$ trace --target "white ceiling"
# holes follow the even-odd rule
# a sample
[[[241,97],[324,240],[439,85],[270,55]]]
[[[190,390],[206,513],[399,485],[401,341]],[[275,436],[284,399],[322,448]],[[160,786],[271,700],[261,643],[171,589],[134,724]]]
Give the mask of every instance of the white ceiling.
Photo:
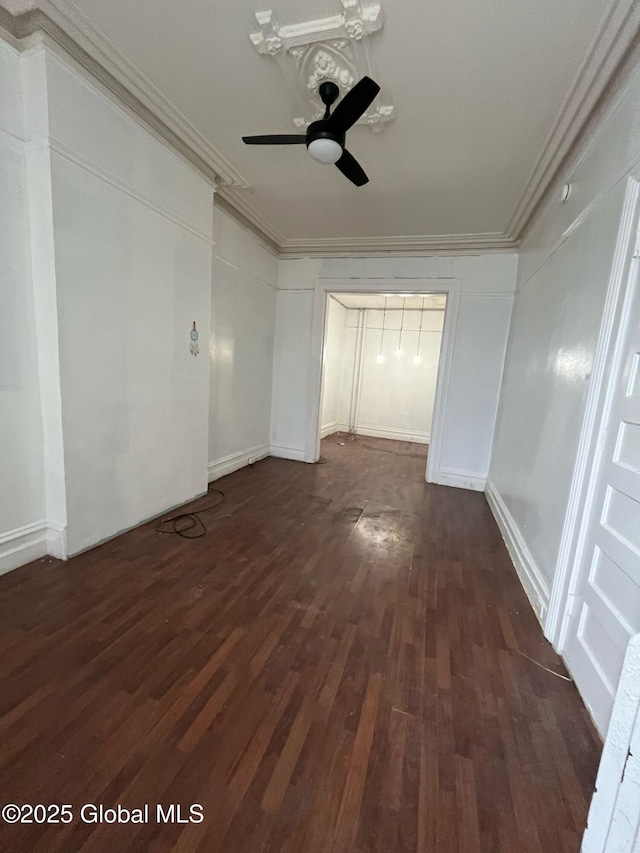
[[[363,308],[370,309],[401,310],[404,306],[405,310],[444,310],[446,306],[446,294],[412,294],[405,297],[395,294],[391,295],[359,293],[350,294],[346,293],[339,294],[332,294],[332,297],[346,308],[353,309]]]
[[[138,68],[241,174],[249,188],[227,190],[227,198],[240,197],[281,241],[347,239],[418,235],[466,235],[504,232],[585,57],[614,0],[382,0],[385,20],[383,31],[370,37],[375,75],[395,106],[395,119],[377,134],[363,125],[351,128],[347,145],[369,174],[371,183],[357,190],[336,169],[311,162],[304,147],[247,147],[240,141],[243,134],[293,132],[295,108],[275,59],[257,54],[247,34],[257,29],[254,13],[271,7],[282,25],[341,13],[339,0],[134,0],[79,0],[74,7],[68,0],[49,0],[50,4],[82,13],[88,24]]]

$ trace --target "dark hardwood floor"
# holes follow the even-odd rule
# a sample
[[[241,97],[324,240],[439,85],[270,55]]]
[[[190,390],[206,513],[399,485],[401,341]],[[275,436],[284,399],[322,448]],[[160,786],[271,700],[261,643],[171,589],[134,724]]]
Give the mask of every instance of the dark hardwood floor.
[[[268,459],[220,480],[227,501],[207,517],[208,535],[193,541],[159,535],[151,522],[68,562],[41,560],[0,578],[0,803],[72,804],[74,819],[69,825],[0,825],[0,851],[38,853],[85,851],[199,851],[203,853],[323,853],[347,851],[455,853],[578,853],[601,746],[574,686],[533,664],[523,654],[563,673],[562,664],[543,638],[482,494],[424,484],[425,447],[364,437],[341,445],[335,436],[322,442],[326,466]],[[149,824],[84,824],[78,815],[84,803],[135,809],[150,803]],[[155,804],[203,805],[204,821],[184,824],[156,822]]]

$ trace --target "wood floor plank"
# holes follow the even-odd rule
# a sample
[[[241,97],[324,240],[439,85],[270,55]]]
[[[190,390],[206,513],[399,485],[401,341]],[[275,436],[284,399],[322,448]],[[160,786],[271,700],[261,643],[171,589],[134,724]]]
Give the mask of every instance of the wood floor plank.
[[[370,676],[365,695],[342,798],[334,833],[332,848],[339,853],[352,850],[359,825],[360,809],[366,778],[367,769],[382,687],[382,680],[378,674]]]
[[[563,673],[562,664],[543,637],[482,494],[424,484],[426,446],[364,437],[340,439],[323,440],[323,466],[268,458],[220,480],[226,501],[207,516],[207,536],[192,541],[158,534],[152,521],[67,562],[42,559],[0,578],[0,803],[70,803],[76,816],[70,825],[0,824],[0,849],[18,853],[100,853],[107,851],[218,853],[576,853],[595,778],[601,745],[574,686],[535,665],[523,655]],[[144,804],[180,807],[183,820],[194,803],[204,809],[203,822],[157,822],[155,810],[144,825],[81,823],[78,812],[85,802],[132,809]],[[206,496],[190,505],[194,510],[211,502]]]

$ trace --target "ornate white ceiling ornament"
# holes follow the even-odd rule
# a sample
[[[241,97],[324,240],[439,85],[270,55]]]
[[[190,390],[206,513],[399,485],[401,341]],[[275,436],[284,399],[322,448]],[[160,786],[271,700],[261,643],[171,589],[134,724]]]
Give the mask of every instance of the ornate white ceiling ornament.
[[[340,89],[341,98],[364,74],[376,79],[368,41],[369,37],[383,28],[381,3],[364,0],[340,0],[343,10],[341,14],[297,24],[281,26],[271,10],[255,13],[260,30],[249,35],[258,53],[275,57],[287,81],[295,106],[293,123],[300,129],[323,116],[324,108],[318,94],[318,86],[325,80],[335,82]],[[393,118],[394,109],[383,89],[358,123],[367,125],[376,131]]]

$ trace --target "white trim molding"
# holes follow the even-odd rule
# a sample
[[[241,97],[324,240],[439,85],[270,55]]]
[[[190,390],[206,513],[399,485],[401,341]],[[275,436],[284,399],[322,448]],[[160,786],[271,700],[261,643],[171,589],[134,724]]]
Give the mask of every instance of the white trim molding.
[[[520,245],[507,234],[500,232],[490,233],[434,235],[402,235],[359,238],[323,238],[306,240],[284,239],[279,242],[279,255],[284,258],[304,256],[308,257],[365,256],[370,257],[399,255],[404,256],[432,254],[455,254],[476,253],[480,250],[491,251],[514,251]]]
[[[333,434],[338,431],[343,431],[343,426],[335,421],[324,425],[321,428],[321,438],[324,438],[328,436]],[[348,431],[348,428],[344,431]]]
[[[16,528],[0,535],[0,575],[24,565],[32,561],[48,555],[61,559],[66,559],[66,540],[65,529],[52,522],[46,521],[41,521]]]
[[[66,528],[50,520],[46,522],[47,532],[48,554],[51,556],[61,560],[67,560],[68,556],[67,547]]]
[[[560,168],[565,166],[595,130],[601,105],[620,67],[633,65],[628,56],[636,50],[640,11],[640,0],[611,0],[610,8],[553,126],[506,228],[502,231],[465,234],[403,235],[362,238],[288,239],[274,229],[246,198],[249,183],[224,156],[166,96],[108,39],[96,30],[81,10],[64,0],[5,0],[0,9],[0,35],[18,49],[25,50],[39,42],[64,55],[82,73],[117,99],[120,104],[150,132],[216,185],[224,208],[260,238],[263,244],[279,257],[361,255],[373,256],[476,253],[480,251],[514,251],[547,197]]]
[[[208,463],[208,481],[211,482],[258,461],[270,455],[270,449],[269,445],[258,445],[245,450],[230,454]]]
[[[236,187],[219,185],[215,194],[215,206],[221,209],[237,223],[248,230],[258,239],[260,243],[276,257],[280,257],[280,247],[284,238],[264,219],[246,199],[246,193],[238,192]]]
[[[276,443],[272,443],[270,446],[270,455],[274,457],[295,461],[306,462],[312,462],[313,460],[307,458],[304,450]]]
[[[488,480],[485,491],[485,496],[489,506],[499,528],[514,566],[527,595],[540,622],[544,625],[549,599],[549,587],[529,549],[514,519],[493,483]]]
[[[599,456],[598,440],[609,412],[614,391],[609,379],[615,368],[615,359],[620,357],[618,341],[625,326],[625,299],[638,269],[638,259],[633,257],[640,214],[640,183],[629,178],[625,198],[596,351],[594,358],[575,464],[565,516],[545,627],[545,635],[559,653],[563,651],[571,615],[572,593],[580,568],[582,548],[587,533]]]
[[[57,52],[63,51],[81,71],[108,90],[158,137],[179,153],[209,179],[215,182],[242,187],[249,185],[234,167],[163,93],[105,36],[97,31],[78,7],[59,0],[19,0],[12,4],[13,14],[0,7],[0,26],[20,41],[20,49],[28,49],[39,40]]]
[[[437,482],[448,391],[448,387],[460,298],[461,283],[459,279],[449,278],[399,278],[389,279],[353,278],[349,279],[316,279],[314,289],[314,302],[311,335],[311,354],[308,379],[309,397],[307,417],[307,431],[304,456],[306,462],[314,462],[319,458],[321,435],[321,397],[323,366],[322,356],[329,296],[342,293],[430,293],[445,294],[447,298],[439,359],[431,429],[429,437],[430,451],[427,458],[426,477],[427,482]]]
[[[402,235],[354,238],[287,239],[260,215],[247,199],[246,189],[231,185],[219,185],[216,194],[216,204],[241,225],[249,230],[271,251],[279,258],[324,257],[349,257],[360,256],[369,257],[418,256],[440,254],[476,254],[480,251],[511,252],[518,248],[519,242],[512,239],[508,234],[500,232],[432,235]]]
[[[27,143],[27,151],[47,148],[70,163],[101,180],[181,228],[208,245],[214,248],[215,242],[210,234],[205,233],[194,227],[164,206],[157,203],[146,195],[136,190],[128,184],[94,164],[50,136],[49,138],[35,144]]]
[[[572,153],[596,108],[637,37],[640,24],[640,3],[636,0],[612,0],[599,31],[591,45],[588,53],[575,76],[574,81],[536,162],[528,181],[505,230],[515,240],[522,239],[544,197],[550,188],[558,171]]]
[[[439,468],[433,481],[435,484],[477,491],[485,491],[487,474],[459,469],[455,469]]]
[[[426,431],[412,431],[388,427],[382,427],[358,423],[355,431],[357,435],[383,438],[393,440],[418,443],[428,445],[430,442],[430,432]],[[334,425],[339,432],[349,433],[349,425],[343,422]],[[324,438],[324,427],[321,433]]]

